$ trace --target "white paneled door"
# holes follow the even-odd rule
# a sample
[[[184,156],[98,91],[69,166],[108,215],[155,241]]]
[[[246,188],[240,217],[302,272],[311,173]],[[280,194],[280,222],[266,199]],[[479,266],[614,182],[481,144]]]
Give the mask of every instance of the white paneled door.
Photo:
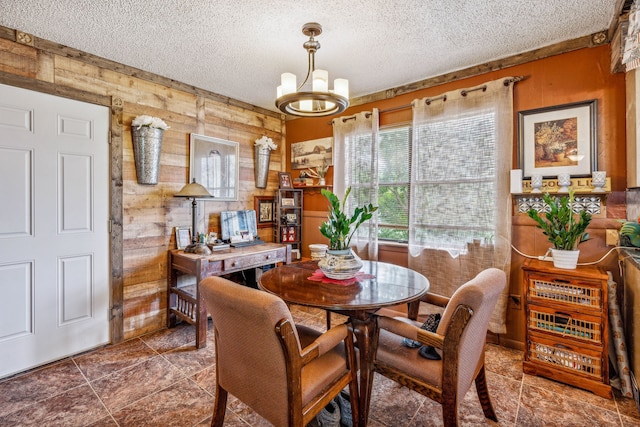
[[[109,109],[104,107],[0,84],[0,378],[104,344],[109,342],[109,299],[110,273],[108,223],[109,207]]]

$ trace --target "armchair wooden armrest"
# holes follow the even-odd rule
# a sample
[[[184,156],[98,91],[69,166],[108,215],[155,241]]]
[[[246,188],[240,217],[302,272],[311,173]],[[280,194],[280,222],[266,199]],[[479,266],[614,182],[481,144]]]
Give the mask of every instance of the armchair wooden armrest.
[[[446,307],[450,299],[451,298],[444,296],[436,294],[428,293],[422,298],[421,297],[421,301],[437,306],[442,307]]]
[[[341,324],[331,328],[306,347],[302,349],[300,355],[303,360],[303,364],[307,364],[308,362],[325,354],[347,339],[351,332],[346,324]],[[279,324],[276,331],[279,331],[278,327],[282,328],[282,324],[289,321],[283,319]]]

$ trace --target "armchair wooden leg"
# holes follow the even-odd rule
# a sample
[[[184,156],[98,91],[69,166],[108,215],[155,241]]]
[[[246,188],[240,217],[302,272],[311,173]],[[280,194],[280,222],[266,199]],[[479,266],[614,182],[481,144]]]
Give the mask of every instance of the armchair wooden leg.
[[[444,427],[457,427],[458,425],[457,405],[454,403],[449,403],[447,404],[443,402],[442,405],[443,421]]]
[[[484,365],[480,369],[477,376],[476,375],[475,381],[477,392],[485,417],[492,420],[497,422],[498,420],[497,416],[493,408],[488,389],[486,381],[486,375]]]
[[[211,424],[211,427],[223,427],[224,421],[226,410],[227,398],[228,394],[226,390],[217,385],[216,386],[216,393],[214,407],[214,411]]]

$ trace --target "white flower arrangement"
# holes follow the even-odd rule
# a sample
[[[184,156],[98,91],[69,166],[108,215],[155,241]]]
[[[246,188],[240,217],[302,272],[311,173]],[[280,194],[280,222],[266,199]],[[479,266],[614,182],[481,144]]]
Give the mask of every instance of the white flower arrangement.
[[[143,127],[157,128],[165,130],[169,128],[169,127],[163,120],[159,118],[146,115],[141,115],[134,118],[131,125],[138,128]]]
[[[263,148],[268,148],[269,150],[273,150],[277,149],[277,145],[274,143],[272,139],[268,137],[263,135],[262,137],[256,140],[254,145]]]

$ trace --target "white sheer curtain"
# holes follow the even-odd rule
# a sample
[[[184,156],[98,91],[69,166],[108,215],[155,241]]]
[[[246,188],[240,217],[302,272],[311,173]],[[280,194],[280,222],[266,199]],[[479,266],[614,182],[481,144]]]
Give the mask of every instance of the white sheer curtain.
[[[350,116],[333,119],[333,128],[334,140],[333,144],[334,192],[342,201],[347,188],[351,187],[351,193],[347,200],[345,209],[351,216],[355,207],[370,203],[378,207],[378,142],[379,114],[377,108],[370,112],[363,112]],[[378,260],[378,216],[376,212],[371,220],[361,225],[351,242],[352,247],[362,259]]]
[[[409,225],[409,266],[422,273],[429,279],[431,292],[449,296],[460,286],[485,268],[496,267],[504,270],[508,278],[510,273],[511,211],[509,176],[512,160],[513,132],[513,78],[503,78],[474,88],[449,92],[437,97],[413,100],[413,148],[412,153]],[[506,332],[505,319],[508,291],[508,285],[492,316],[489,329],[497,334]]]

